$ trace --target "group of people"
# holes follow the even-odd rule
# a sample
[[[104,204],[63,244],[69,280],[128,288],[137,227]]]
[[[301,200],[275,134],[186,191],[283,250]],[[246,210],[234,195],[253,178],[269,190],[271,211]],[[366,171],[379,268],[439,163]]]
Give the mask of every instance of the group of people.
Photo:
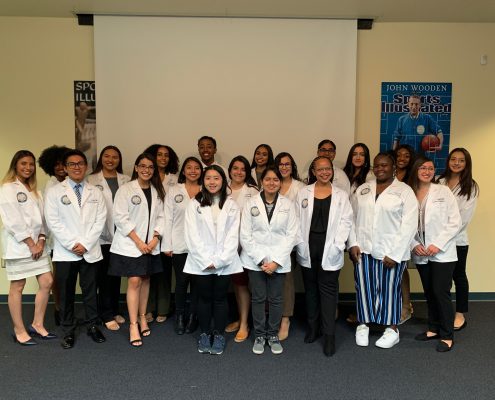
[[[0,190],[3,256],[10,285],[8,301],[14,328],[13,341],[27,346],[58,337],[43,326],[50,290],[54,295],[57,319],[62,331],[61,345],[65,350],[75,346],[76,319],[74,313],[75,285],[79,276],[88,334],[97,344],[106,341],[98,323],[115,332],[125,321],[119,310],[121,278],[127,276],[127,304],[130,346],[139,347],[151,332],[149,322],[164,323],[170,312],[172,269],[175,274],[175,332],[180,335],[200,331],[197,348],[200,353],[221,354],[225,348],[225,332],[236,332],[235,341],[240,343],[250,337],[249,314],[251,309],[254,335],[253,352],[262,355],[267,345],[275,355],[283,352],[282,341],[288,338],[294,307],[294,269],[300,265],[305,290],[307,329],[304,341],[311,344],[323,335],[323,353],[329,357],[335,353],[335,322],[339,289],[339,275],[347,250],[354,265],[356,296],[356,342],[359,347],[369,345],[369,324],[383,325],[384,333],[375,343],[380,348],[391,348],[399,342],[399,326],[412,315],[407,268],[417,265],[428,305],[428,329],[416,336],[419,341],[438,340],[437,351],[444,352],[453,349],[453,333],[467,325],[464,313],[468,311],[468,283],[466,273],[468,242],[466,229],[474,212],[480,189],[472,177],[472,158],[465,148],[451,150],[443,174],[436,176],[434,162],[407,145],[400,145],[392,152],[381,152],[372,159],[365,143],[352,145],[343,170],[333,164],[337,148],[332,140],[321,140],[304,182],[290,153],[282,152],[275,157],[270,146],[262,143],[255,150],[251,164],[242,154],[233,158],[226,169],[215,161],[216,140],[206,135],[198,140],[198,157],[187,157],[181,164],[174,150],[168,145],[153,144],[136,158],[131,178],[123,174],[121,152],[115,145],[102,148],[96,169],[87,175],[88,162],[82,151],[55,146],[43,150],[38,163],[50,177],[42,196],[36,185],[36,157],[28,150],[15,153]],[[32,324],[26,330],[21,313],[21,300],[26,278],[36,275],[39,285]],[[236,297],[239,319],[229,323],[227,294],[232,283]],[[453,280],[456,286],[456,313],[452,307],[450,293]]]

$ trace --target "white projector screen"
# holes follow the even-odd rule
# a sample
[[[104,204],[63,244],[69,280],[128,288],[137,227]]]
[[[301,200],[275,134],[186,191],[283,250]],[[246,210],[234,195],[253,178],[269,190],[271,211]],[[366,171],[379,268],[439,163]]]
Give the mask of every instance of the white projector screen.
[[[337,164],[341,166],[354,139],[355,113],[357,29],[355,20],[331,20],[212,18],[134,17],[94,16],[94,35],[98,149],[113,143],[122,150],[125,172],[129,173],[136,156],[152,143],[166,144],[174,148],[181,160],[190,155],[197,155],[197,139],[206,134],[218,140],[216,161],[227,167],[232,157],[241,154],[252,160],[254,149],[260,143],[270,143],[274,152],[287,151],[293,155],[302,173],[316,153],[317,142],[328,137],[337,144]]]

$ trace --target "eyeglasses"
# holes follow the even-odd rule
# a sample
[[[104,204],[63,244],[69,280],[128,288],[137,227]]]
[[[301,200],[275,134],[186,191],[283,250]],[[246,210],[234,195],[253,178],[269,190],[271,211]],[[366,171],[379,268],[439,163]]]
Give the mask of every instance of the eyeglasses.
[[[323,148],[319,148],[318,151],[322,153],[326,153],[333,154],[337,151],[335,149]]]
[[[76,163],[74,162],[68,162],[66,163],[66,167],[70,169],[83,168],[86,164],[86,162],[82,161]]]
[[[148,165],[139,164],[138,167],[139,169],[144,170],[154,170],[154,166],[152,165],[148,166]]]
[[[323,167],[321,168],[315,169],[316,172],[328,172],[333,171],[333,168],[329,167]]]
[[[422,166],[418,168],[419,171],[426,172],[434,172],[435,170],[435,168],[433,167],[428,167]]]
[[[279,168],[289,168],[291,167],[291,163],[290,162],[288,163],[279,163],[278,166],[279,164]]]

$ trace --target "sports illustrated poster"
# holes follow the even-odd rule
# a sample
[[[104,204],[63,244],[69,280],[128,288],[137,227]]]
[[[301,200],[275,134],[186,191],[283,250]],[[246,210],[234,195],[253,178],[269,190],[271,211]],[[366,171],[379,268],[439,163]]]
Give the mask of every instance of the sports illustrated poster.
[[[95,81],[74,81],[75,126],[75,148],[85,153],[88,160],[88,171],[92,171],[96,166],[97,161],[96,136],[96,113],[95,90]]]
[[[381,95],[381,118],[380,141],[380,151],[394,150],[399,146],[404,144],[412,146],[416,152],[433,159],[438,173],[444,170],[447,157],[449,152],[451,111],[452,105],[452,83],[396,82],[382,82]]]

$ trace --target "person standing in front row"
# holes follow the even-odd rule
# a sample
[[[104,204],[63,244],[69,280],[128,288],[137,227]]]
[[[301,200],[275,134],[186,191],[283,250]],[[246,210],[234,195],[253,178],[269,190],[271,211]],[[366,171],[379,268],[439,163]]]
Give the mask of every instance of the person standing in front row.
[[[457,261],[456,238],[462,223],[456,200],[450,189],[443,185],[432,183],[435,176],[435,168],[432,160],[421,155],[413,165],[409,182],[416,195],[419,208],[418,230],[412,244],[413,258],[420,275],[428,307],[428,330],[417,335],[415,339],[421,341],[440,339],[435,350],[439,352],[446,352],[451,350],[454,344],[453,338],[454,330],[454,313],[451,301],[451,291],[453,272]]]
[[[385,326],[384,334],[374,344],[381,348],[391,348],[400,342],[398,326],[400,321],[402,304],[401,291],[402,274],[410,257],[410,244],[417,230],[418,214],[417,202],[414,193],[410,187],[394,178],[395,159],[391,153],[382,152],[375,157],[373,163],[373,170],[376,180],[366,182],[357,188],[356,195],[352,197],[354,216],[354,223],[348,241],[348,250],[355,267],[355,283],[356,289],[358,326],[356,330],[356,345],[361,346],[369,346],[369,329],[367,324],[373,323]]]
[[[339,278],[340,270],[344,264],[344,250],[352,225],[352,210],[348,195],[345,191],[332,185],[333,169],[332,162],[327,157],[319,156],[311,163],[310,185],[300,189],[296,202],[301,225],[300,234],[301,243],[297,244],[297,259],[302,268],[306,297],[306,305],[308,325],[308,330],[303,341],[307,343],[313,343],[320,335],[321,331],[324,335],[324,354],[331,357],[335,352],[335,318],[339,288]]]
[[[333,180],[332,185],[340,188],[350,195],[351,190],[351,186],[348,178],[345,172],[341,169],[334,165],[333,170]],[[336,156],[336,146],[333,141],[328,139],[324,139],[318,144],[317,151],[317,156],[324,156],[330,159],[333,164]],[[310,172],[312,171],[308,171],[308,179]]]
[[[60,318],[61,326],[64,336],[60,345],[65,349],[71,349],[75,343],[75,330],[76,326],[74,312],[75,288],[78,275],[80,283],[88,328],[87,334],[96,342],[100,343],[104,342],[105,338],[97,326],[98,318],[96,280],[99,261],[103,259],[99,239],[106,223],[106,209],[104,197],[99,189],[85,181],[85,174],[87,170],[87,160],[85,154],[76,149],[67,151],[64,158],[64,165],[69,178],[47,191],[45,206],[45,215],[47,224],[54,237],[53,259],[57,264],[57,283],[60,293]]]
[[[295,245],[299,226],[293,202],[279,193],[282,177],[278,167],[272,165],[266,167],[261,176],[262,192],[251,199],[244,205],[241,221],[240,241],[242,249],[241,256],[242,263],[248,271],[252,297],[252,312],[255,335],[255,340],[252,350],[254,354],[263,354],[266,340],[273,354],[279,354],[283,352],[278,335],[281,320],[283,313],[283,292],[286,273],[290,271],[291,265],[291,259],[290,255]],[[267,325],[265,305],[268,299],[268,323]]]
[[[185,238],[187,247],[189,251],[183,272],[195,275],[195,281],[198,294],[198,317],[201,334],[198,343],[198,352],[217,355],[222,354],[225,348],[225,340],[224,333],[228,317],[228,304],[227,297],[228,289],[231,279],[230,275],[241,272],[242,268],[238,252],[240,215],[239,208],[234,200],[227,196],[227,179],[221,167],[212,164],[203,171],[201,190],[188,206],[185,216]],[[211,332],[212,318],[214,327]]]

